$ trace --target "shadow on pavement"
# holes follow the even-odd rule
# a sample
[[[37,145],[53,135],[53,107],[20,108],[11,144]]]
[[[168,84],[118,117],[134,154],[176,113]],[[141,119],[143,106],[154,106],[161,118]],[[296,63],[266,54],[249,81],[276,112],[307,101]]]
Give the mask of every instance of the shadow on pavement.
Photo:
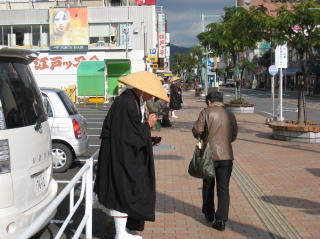
[[[281,196],[264,196],[260,198],[264,201],[275,205],[288,207],[300,209],[305,213],[315,215],[320,215],[320,203],[312,201],[305,199],[291,197]]]
[[[306,168],[306,170],[315,176],[320,177],[320,168]]]
[[[164,213],[171,213],[178,212],[184,215],[195,219],[206,226],[210,226],[210,223],[207,222],[204,217],[199,217],[199,213],[201,213],[201,209],[189,203],[180,200],[162,193],[157,192],[157,202],[156,211]],[[248,224],[244,224],[233,220],[229,220],[227,226],[227,227],[236,232],[248,238],[256,238],[257,235],[268,235],[272,238],[285,239],[279,235],[274,234],[270,232]],[[162,206],[159,209],[159,204]],[[165,202],[165,205],[161,205]],[[266,238],[265,236],[260,238]]]

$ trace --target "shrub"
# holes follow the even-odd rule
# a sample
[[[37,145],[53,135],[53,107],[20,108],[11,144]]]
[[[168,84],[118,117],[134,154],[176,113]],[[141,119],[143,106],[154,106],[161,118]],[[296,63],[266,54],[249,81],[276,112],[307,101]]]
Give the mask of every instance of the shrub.
[[[239,99],[234,99],[230,101],[230,104],[248,104],[246,100],[243,98],[237,98]]]

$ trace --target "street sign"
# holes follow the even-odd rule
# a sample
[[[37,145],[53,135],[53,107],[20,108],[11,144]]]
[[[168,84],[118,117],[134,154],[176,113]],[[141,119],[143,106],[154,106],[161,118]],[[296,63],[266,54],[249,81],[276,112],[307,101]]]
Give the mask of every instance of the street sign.
[[[148,57],[157,57],[157,49],[148,49]]]
[[[287,44],[283,44],[285,45],[279,45],[276,47],[275,54],[275,64],[277,68],[287,68],[288,66],[288,53]]]
[[[269,74],[274,75],[276,75],[278,73],[278,69],[275,65],[271,65],[271,67],[270,65],[268,69],[269,73]]]

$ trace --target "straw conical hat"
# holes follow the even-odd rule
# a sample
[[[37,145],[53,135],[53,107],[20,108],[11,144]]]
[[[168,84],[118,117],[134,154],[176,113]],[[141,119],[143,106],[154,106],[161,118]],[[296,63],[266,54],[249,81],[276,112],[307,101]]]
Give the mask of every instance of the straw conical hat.
[[[175,76],[171,78],[173,79],[169,80],[172,82],[182,79],[179,77]]]
[[[133,87],[149,94],[165,101],[169,102],[169,98],[164,90],[162,85],[157,75],[150,72],[144,71],[140,72],[138,72],[130,74],[119,79],[119,81],[127,85],[129,85]]]

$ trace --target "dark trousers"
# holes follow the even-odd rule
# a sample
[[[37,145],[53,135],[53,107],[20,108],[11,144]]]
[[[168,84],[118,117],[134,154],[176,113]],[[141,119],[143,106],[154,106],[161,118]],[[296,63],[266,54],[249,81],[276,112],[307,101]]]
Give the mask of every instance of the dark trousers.
[[[214,179],[210,180],[204,179],[203,184],[202,192],[203,202],[202,212],[209,218],[214,218],[217,220],[221,220],[228,221],[229,206],[230,202],[229,187],[229,183],[231,175],[233,165],[232,160],[222,160],[220,161],[215,161],[215,171],[216,175]],[[218,206],[216,212],[214,205],[214,192],[215,182],[217,182],[217,190]]]

